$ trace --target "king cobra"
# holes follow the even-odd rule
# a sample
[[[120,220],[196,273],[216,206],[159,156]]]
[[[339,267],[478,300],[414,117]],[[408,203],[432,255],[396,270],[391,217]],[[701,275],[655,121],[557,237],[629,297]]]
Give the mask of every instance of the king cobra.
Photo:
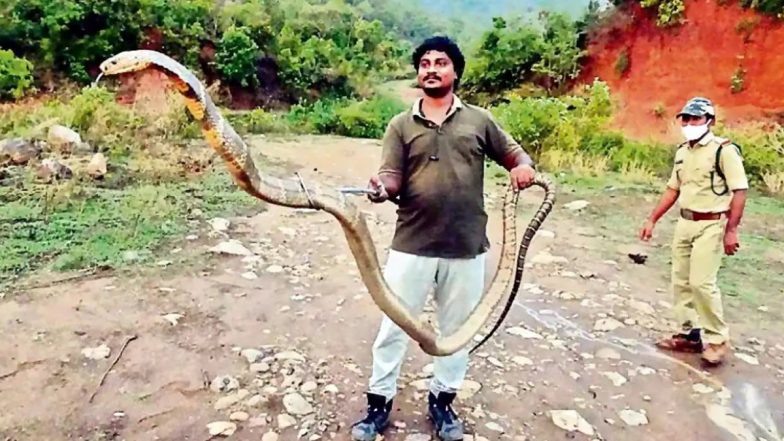
[[[487,340],[500,325],[513,302],[522,277],[525,254],[532,238],[553,207],[555,195],[552,183],[544,176],[537,172],[532,183],[545,189],[544,200],[531,221],[520,244],[520,252],[515,266],[515,213],[519,192],[509,186],[504,198],[503,233],[501,256],[492,283],[464,323],[451,335],[439,336],[436,331],[412,314],[385,282],[374,244],[363,213],[339,190],[293,178],[283,179],[261,173],[252,159],[247,145],[221,114],[198,78],[179,62],[162,53],[148,50],[132,50],[119,53],[102,62],[96,84],[103,75],[115,75],[153,69],[161,71],[172,83],[176,91],[183,96],[187,109],[198,122],[208,145],[223,158],[234,181],[241,189],[254,197],[271,204],[293,208],[323,210],[335,217],[341,226],[363,281],[374,302],[390,319],[419,344],[423,351],[434,356],[446,356],[461,350],[478,334],[492,314],[511,282],[513,287],[506,305],[492,331],[486,335],[480,344]]]

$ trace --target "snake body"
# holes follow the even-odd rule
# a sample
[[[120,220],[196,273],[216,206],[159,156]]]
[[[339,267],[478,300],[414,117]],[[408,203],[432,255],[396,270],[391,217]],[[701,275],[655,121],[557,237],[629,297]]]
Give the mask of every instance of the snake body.
[[[541,174],[536,175],[533,184],[545,188],[545,198],[532,220],[520,245],[519,262],[515,266],[515,214],[518,192],[508,187],[504,201],[504,225],[501,255],[492,283],[480,302],[458,330],[447,336],[438,336],[436,332],[412,314],[385,282],[375,247],[364,216],[360,210],[339,190],[296,179],[283,179],[261,173],[252,159],[247,145],[228,122],[224,119],[202,84],[194,74],[174,59],[162,53],[148,50],[133,50],[119,53],[101,63],[101,75],[113,75],[144,70],[150,68],[163,72],[173,83],[176,89],[184,98],[187,109],[200,124],[203,135],[211,148],[223,158],[234,181],[243,190],[252,196],[271,204],[293,208],[306,208],[322,210],[334,216],[340,224],[357,265],[362,280],[376,305],[427,353],[434,356],[446,356],[461,350],[482,328],[512,282],[514,286],[506,306],[493,330],[497,329],[513,301],[522,275],[522,262],[531,239],[552,208],[555,194],[551,182]]]

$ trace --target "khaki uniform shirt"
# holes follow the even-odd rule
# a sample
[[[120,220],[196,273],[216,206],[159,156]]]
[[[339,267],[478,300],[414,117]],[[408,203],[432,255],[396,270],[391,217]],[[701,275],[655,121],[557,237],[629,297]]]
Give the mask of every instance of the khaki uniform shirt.
[[[748,182],[740,153],[736,146],[730,143],[723,146],[719,164],[726,178],[726,184],[729,190],[723,195],[717,195],[725,190],[724,182],[715,170],[716,154],[718,147],[727,140],[709,133],[692,147],[687,143],[680,147],[676,153],[674,166],[667,186],[680,192],[679,203],[681,208],[703,213],[713,213],[729,211],[733,190],[748,189]]]
[[[489,244],[486,234],[487,215],[484,210],[483,183],[486,156],[500,163],[505,157],[521,148],[496,122],[487,110],[463,103],[456,97],[444,123],[440,127],[428,119],[421,113],[421,99],[416,102],[411,109],[395,116],[388,125],[383,141],[382,162],[378,175],[393,174],[401,176],[400,202],[392,249],[421,256],[451,258],[471,258],[488,250]]]

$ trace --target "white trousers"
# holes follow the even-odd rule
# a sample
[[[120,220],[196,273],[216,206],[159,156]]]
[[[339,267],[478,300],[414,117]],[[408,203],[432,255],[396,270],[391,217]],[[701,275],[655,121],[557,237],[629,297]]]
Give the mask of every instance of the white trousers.
[[[451,259],[419,256],[390,250],[384,273],[385,279],[392,290],[415,316],[422,312],[429,293],[434,290],[439,331],[448,336],[461,326],[482,297],[485,273],[485,253],[472,258]],[[399,373],[410,339],[392,320],[385,316],[382,320],[373,348],[373,366],[368,392],[385,396],[389,401],[396,395]],[[430,389],[437,397],[440,392],[454,393],[460,388],[468,368],[468,347],[444,357],[434,357],[434,371]]]

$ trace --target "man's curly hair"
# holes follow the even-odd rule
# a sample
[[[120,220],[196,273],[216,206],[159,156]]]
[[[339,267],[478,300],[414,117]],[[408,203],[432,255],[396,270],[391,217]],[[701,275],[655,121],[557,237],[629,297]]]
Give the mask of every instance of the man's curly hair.
[[[456,90],[462,77],[465,67],[465,59],[458,45],[448,37],[444,36],[435,36],[427,39],[415,49],[412,58],[414,69],[417,70],[422,57],[429,51],[433,50],[446,53],[452,62],[454,66],[457,77],[454,83],[454,89]]]

